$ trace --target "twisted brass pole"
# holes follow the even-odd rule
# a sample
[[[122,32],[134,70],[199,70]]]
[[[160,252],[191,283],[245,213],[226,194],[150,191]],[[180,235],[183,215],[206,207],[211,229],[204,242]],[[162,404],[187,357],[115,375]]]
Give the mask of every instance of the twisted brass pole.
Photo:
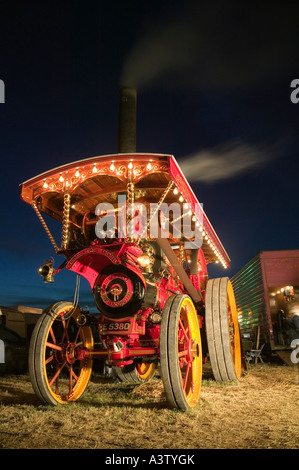
[[[63,217],[62,222],[62,240],[61,249],[66,249],[68,244],[69,238],[69,226],[70,206],[70,200],[71,198],[69,194],[66,189],[64,196]]]
[[[33,200],[32,205],[32,206],[36,213],[49,238],[51,242],[54,247],[54,248],[57,253],[59,249],[49,229],[40,212],[35,202]]]

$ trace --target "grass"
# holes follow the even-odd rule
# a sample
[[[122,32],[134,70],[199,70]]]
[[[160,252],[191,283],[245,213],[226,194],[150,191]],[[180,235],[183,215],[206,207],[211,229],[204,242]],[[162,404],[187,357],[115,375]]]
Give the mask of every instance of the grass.
[[[116,384],[98,375],[93,376],[83,397],[78,402],[54,407],[43,406],[34,395],[28,375],[0,377],[0,448],[13,449],[61,449],[65,448],[78,449],[203,449],[236,448],[241,449],[264,448],[299,448],[299,431],[298,426],[299,408],[298,397],[299,387],[298,370],[291,367],[262,364],[251,367],[238,382],[226,383],[217,383],[207,375],[203,381],[200,400],[196,407],[186,413],[168,409],[162,382],[158,376],[143,385]]]

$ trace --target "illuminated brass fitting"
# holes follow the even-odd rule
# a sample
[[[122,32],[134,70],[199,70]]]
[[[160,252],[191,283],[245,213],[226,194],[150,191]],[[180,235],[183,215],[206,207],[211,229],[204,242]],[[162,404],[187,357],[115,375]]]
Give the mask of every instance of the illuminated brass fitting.
[[[148,268],[150,266],[151,262],[151,258],[148,254],[144,253],[140,255],[137,260],[138,264],[143,268]]]
[[[54,273],[53,260],[47,260],[45,264],[41,265],[41,266],[38,271],[41,277],[43,277],[45,283],[50,283],[54,282]]]
[[[162,316],[160,312],[156,311],[155,311],[151,313],[149,318],[151,322],[155,324],[159,324],[161,322],[162,318]]]
[[[154,256],[154,251],[152,247],[148,244],[143,244],[141,247],[144,253],[140,255],[137,260],[138,264],[143,268],[144,272],[151,273],[153,272]]]
[[[85,325],[87,321],[87,316],[82,313],[80,313],[76,320],[76,321],[79,326],[83,326]]]

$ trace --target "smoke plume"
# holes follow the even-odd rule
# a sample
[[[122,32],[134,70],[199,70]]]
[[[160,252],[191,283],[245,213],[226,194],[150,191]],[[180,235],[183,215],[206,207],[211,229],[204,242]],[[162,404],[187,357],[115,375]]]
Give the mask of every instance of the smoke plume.
[[[254,170],[267,164],[269,161],[278,156],[279,145],[274,145],[270,147],[262,147],[258,148],[241,142],[227,142],[211,149],[203,150],[188,156],[181,160],[177,159],[187,179],[191,182],[197,182],[214,183],[223,180],[229,179]]]
[[[125,59],[120,79],[120,84],[134,86],[139,92],[158,84],[169,87],[195,89],[201,92],[208,90],[238,90],[279,77],[285,67],[293,67],[298,42],[296,12],[287,2],[271,2],[271,7],[265,0],[245,7],[242,2],[204,2],[194,1],[181,8],[179,17],[153,19],[147,27],[141,27],[139,36]]]

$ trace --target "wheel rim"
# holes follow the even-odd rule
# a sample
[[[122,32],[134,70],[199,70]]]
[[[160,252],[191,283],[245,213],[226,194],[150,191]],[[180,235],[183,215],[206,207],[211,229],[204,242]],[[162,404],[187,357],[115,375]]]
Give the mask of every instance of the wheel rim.
[[[93,346],[93,340],[91,331],[89,327],[83,327],[77,324],[77,320],[80,314],[80,309],[76,309],[74,313],[70,316],[73,306],[71,305],[60,310],[53,317],[46,331],[43,353],[43,367],[46,386],[50,394],[56,402],[63,404],[72,401],[76,401],[83,393],[89,380],[92,368],[92,359],[82,356],[83,349],[91,350]]]
[[[202,373],[202,354],[200,330],[198,322],[197,313],[192,301],[188,296],[179,294],[168,299],[164,308],[162,319],[160,334],[160,367],[161,375],[167,399],[171,407],[185,410],[196,405],[200,394]]]
[[[154,363],[141,363],[137,365],[137,371],[140,378],[140,379],[145,381],[152,377],[156,369],[156,364]]]
[[[200,392],[201,384],[202,367],[201,348],[201,342],[200,333],[197,316],[193,303],[189,298],[185,298],[181,305],[178,324],[178,359],[181,383],[183,392],[188,405],[191,407],[197,403]]]
[[[228,281],[227,290],[227,298],[228,318],[230,341],[231,350],[234,364],[235,372],[238,379],[241,375],[241,368],[242,370],[241,363],[242,363],[241,358],[241,348],[239,327],[238,320],[238,315],[236,305],[235,298],[232,285],[230,281]]]

